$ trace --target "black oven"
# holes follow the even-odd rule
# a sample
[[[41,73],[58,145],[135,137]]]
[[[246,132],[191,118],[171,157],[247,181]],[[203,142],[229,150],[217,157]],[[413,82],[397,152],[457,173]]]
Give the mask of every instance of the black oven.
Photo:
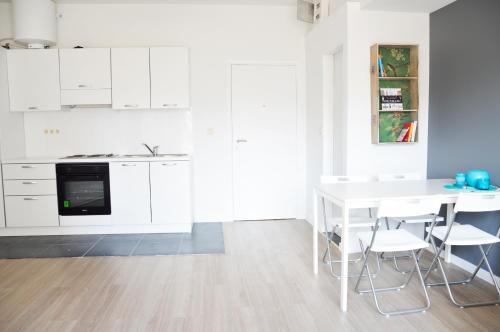
[[[89,215],[111,215],[111,210],[109,176],[109,163],[62,163],[56,165],[58,205],[59,215],[64,216]]]

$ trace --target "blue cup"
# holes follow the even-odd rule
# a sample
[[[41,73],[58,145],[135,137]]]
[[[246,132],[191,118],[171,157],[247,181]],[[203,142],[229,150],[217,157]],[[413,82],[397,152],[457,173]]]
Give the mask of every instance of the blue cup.
[[[490,179],[488,178],[481,178],[476,181],[476,188],[480,190],[488,190],[490,187]]]
[[[456,179],[455,187],[456,186],[458,188],[464,188],[466,181],[466,177],[464,173],[456,173],[455,179]]]

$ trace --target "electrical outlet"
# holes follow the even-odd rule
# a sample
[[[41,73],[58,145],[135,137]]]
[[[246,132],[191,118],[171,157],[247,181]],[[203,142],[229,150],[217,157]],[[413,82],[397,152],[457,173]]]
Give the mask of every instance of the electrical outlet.
[[[208,128],[207,130],[207,134],[210,135],[214,135],[214,129],[212,128]]]

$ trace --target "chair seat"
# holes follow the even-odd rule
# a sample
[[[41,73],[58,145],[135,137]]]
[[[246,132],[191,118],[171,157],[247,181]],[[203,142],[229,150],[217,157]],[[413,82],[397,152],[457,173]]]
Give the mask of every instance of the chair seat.
[[[408,224],[412,224],[423,223],[432,222],[434,217],[431,215],[425,215],[423,216],[412,217],[398,218],[389,218],[390,221],[395,221],[400,222],[398,221],[403,221]],[[445,220],[445,218],[441,216],[437,216],[436,220],[437,222],[441,222]]]
[[[394,252],[416,250],[428,247],[429,244],[425,241],[403,229],[399,229],[395,230],[381,230],[377,231],[375,241],[370,250],[374,252]],[[359,232],[357,235],[365,247],[369,246],[372,240],[372,236],[373,232]]]
[[[377,220],[376,218],[364,217],[356,217],[353,216],[349,217],[349,224],[350,228],[356,228],[371,227],[375,226],[375,224]],[[335,226],[339,228],[343,228],[343,219],[339,217],[329,217],[331,218],[327,218],[327,223]]]
[[[450,234],[448,238],[445,242],[445,244],[450,245],[459,245],[463,246],[472,245],[478,245],[491,244],[500,242],[500,239],[497,237],[468,224],[464,225],[454,224],[451,230]],[[433,229],[432,235],[442,241],[445,237],[447,232],[447,226],[440,226]],[[431,227],[427,227],[427,231],[429,231]]]

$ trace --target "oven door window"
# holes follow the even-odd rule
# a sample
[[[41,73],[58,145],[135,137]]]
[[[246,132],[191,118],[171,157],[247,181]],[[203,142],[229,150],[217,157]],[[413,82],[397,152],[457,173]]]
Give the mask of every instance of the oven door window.
[[[63,175],[60,184],[61,187],[59,201],[59,209],[61,215],[110,214],[109,193],[106,176],[102,175]]]

